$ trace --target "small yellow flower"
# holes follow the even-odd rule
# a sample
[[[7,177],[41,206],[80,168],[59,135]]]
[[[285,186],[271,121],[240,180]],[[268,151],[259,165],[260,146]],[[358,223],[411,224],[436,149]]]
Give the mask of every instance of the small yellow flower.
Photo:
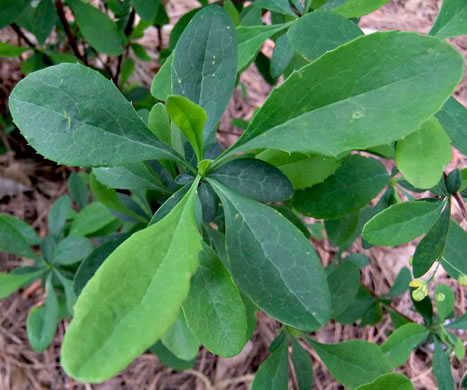
[[[422,279],[414,279],[416,280],[412,280],[409,284],[410,288],[411,287],[416,289],[412,291],[412,296],[415,301],[420,301],[424,299],[429,293],[429,291],[425,281]]]
[[[458,278],[458,283],[462,286],[467,286],[467,275],[465,274],[460,274]]]
[[[417,289],[425,285],[425,281],[421,279],[414,279],[416,280],[412,280],[409,284],[410,287],[417,288]]]
[[[445,294],[438,292],[437,292],[434,297],[437,302],[443,302],[445,299]]]
[[[425,297],[426,296],[422,290],[421,289],[417,289],[412,291],[412,296],[415,301],[422,301]]]

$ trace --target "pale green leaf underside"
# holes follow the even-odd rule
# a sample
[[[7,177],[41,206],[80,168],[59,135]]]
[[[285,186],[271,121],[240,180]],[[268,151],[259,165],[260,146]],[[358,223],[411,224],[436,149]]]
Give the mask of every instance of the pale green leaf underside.
[[[233,279],[242,291],[261,309],[281,322],[303,330],[314,330],[320,328],[330,319],[330,296],[326,278],[319,260],[312,246],[300,231],[277,211],[251,199],[234,192],[213,179],[207,179],[221,198],[226,215],[226,247],[229,266]]]
[[[342,152],[354,149],[364,149],[393,142],[406,136],[420,127],[423,122],[437,112],[453,91],[463,74],[463,60],[459,53],[449,45],[434,38],[411,33],[388,32],[373,34],[356,39],[328,53],[291,75],[283,85],[273,90],[263,107],[259,110],[242,136],[227,154],[259,148],[272,148],[289,152],[316,153],[335,156]],[[435,81],[431,76],[434,71],[438,76]],[[346,64],[337,69],[335,64]]]
[[[194,208],[197,180],[191,190],[177,206],[160,222],[134,234],[114,251],[99,269],[83,290],[75,306],[75,315],[66,333],[62,347],[61,362],[67,373],[77,379],[86,382],[101,382],[116,374],[164,335],[175,321],[182,303],[188,295],[190,280],[198,265],[198,254],[201,248],[201,238],[195,221]]]
[[[411,382],[408,378],[401,374],[387,374],[381,376],[377,378],[372,382],[358,387],[356,390],[414,390],[413,384]]]
[[[153,159],[166,159],[181,160],[178,155],[149,131],[136,113],[131,103],[122,95],[114,84],[96,71],[78,64],[62,64],[34,72],[18,83],[10,96],[9,105],[14,121],[31,146],[39,153],[50,159],[63,164],[75,166],[116,166],[132,162]]]

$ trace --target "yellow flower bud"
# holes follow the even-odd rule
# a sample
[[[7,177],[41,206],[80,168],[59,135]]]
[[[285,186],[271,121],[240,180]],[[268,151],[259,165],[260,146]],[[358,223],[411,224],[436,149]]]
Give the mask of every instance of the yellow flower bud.
[[[412,296],[415,301],[422,301],[426,296],[422,290],[423,289],[417,289],[412,291]]]
[[[437,302],[443,302],[445,299],[445,294],[438,292],[437,292],[434,297]]]
[[[460,274],[458,278],[458,283],[462,286],[467,286],[467,275],[465,274]]]
[[[416,288],[418,289],[425,285],[425,281],[421,279],[414,279],[416,280],[412,280],[409,284],[410,287]]]

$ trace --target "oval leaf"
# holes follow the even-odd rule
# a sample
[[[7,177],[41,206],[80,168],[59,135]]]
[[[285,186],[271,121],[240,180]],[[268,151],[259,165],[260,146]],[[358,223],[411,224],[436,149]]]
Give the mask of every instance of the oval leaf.
[[[99,269],[83,290],[74,308],[74,317],[66,332],[62,348],[61,359],[62,365],[68,374],[79,380],[86,382],[101,382],[116,374],[165,334],[176,320],[182,303],[188,295],[190,277],[195,273],[198,263],[198,254],[201,249],[201,238],[195,221],[194,208],[196,183],[179,204],[160,222],[134,234],[114,251]]]
[[[430,32],[430,35],[434,35],[439,38],[444,39],[460,35],[467,35],[467,27],[465,22],[467,17],[467,3],[462,0],[443,0],[442,6],[435,22]]]
[[[213,179],[207,179],[222,200],[226,217],[226,245],[229,269],[236,284],[261,309],[281,322],[302,330],[314,330],[320,328],[330,319],[330,297],[325,275],[319,259],[310,243],[296,227],[278,212],[271,208],[234,192]]]
[[[145,126],[129,101],[123,97],[115,85],[98,72],[78,64],[62,64],[32,73],[18,83],[10,96],[9,105],[15,123],[28,141],[39,153],[56,162],[74,166],[112,166],[150,159],[170,159],[181,160],[179,156],[165,144],[155,137]]]
[[[415,390],[413,385],[408,378],[403,375],[399,374],[387,374],[379,377],[372,382],[358,387],[356,390]]]

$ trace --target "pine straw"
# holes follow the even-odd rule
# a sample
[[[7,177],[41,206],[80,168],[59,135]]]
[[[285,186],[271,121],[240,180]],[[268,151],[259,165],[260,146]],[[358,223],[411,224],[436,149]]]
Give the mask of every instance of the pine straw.
[[[258,325],[253,336],[239,356],[232,358],[217,357],[202,348],[192,370],[179,373],[163,366],[154,355],[147,353],[136,359],[129,367],[116,377],[100,385],[88,385],[77,383],[65,375],[59,364],[60,346],[68,321],[60,323],[57,335],[51,347],[42,353],[33,352],[28,344],[25,326],[28,310],[44,299],[44,290],[36,284],[0,302],[0,390],[45,389],[89,389],[112,390],[116,389],[201,390],[248,389],[255,371],[268,355],[267,348],[277,333],[280,324],[262,313],[258,312]],[[11,177],[33,189],[4,196],[0,201],[0,212],[13,214],[32,223],[42,236],[47,231],[46,216],[54,199],[66,191],[65,179],[70,172],[69,168],[53,168],[48,164],[33,164],[23,160],[17,161],[10,155],[0,163],[0,177]],[[361,19],[361,26],[380,30],[401,30],[427,32],[437,13],[440,0],[394,0],[378,11]],[[408,260],[415,248],[414,244],[401,246],[397,248],[374,248],[364,251],[358,241],[349,251],[367,253],[372,263],[362,271],[362,281],[374,294],[381,295],[388,291],[400,269],[408,264]],[[248,88],[248,98],[243,97],[238,87],[235,91],[234,96],[221,122],[219,140],[226,146],[232,144],[240,132],[231,123],[232,118],[250,119],[255,109],[263,103],[271,89],[259,75],[255,68],[251,68],[241,75],[241,80]],[[361,328],[355,325],[343,325],[331,322],[313,336],[320,342],[333,343],[356,338],[382,344],[393,329],[389,316],[385,314],[382,321],[375,327],[370,326]],[[416,389],[433,390],[437,388],[431,370],[432,347],[426,344],[412,354],[407,364],[396,370],[411,378]],[[139,62],[133,80],[149,87],[154,73],[159,67],[155,49],[158,44],[157,32],[153,29],[143,40],[153,60],[147,64]],[[314,389],[331,390],[343,389],[332,377],[313,350],[307,349],[313,358],[314,374]],[[456,316],[466,310],[466,292],[441,269],[436,274],[436,283],[446,283],[454,289],[456,296]],[[6,65],[2,61],[0,74],[5,96],[19,78],[16,63],[12,61]],[[167,2],[172,22],[198,4],[193,0]],[[393,307],[421,324],[422,320],[418,314],[411,312],[411,300],[407,293],[402,297],[394,300]],[[336,251],[328,242],[312,242],[325,265],[329,264]],[[20,264],[20,259],[0,254],[0,271],[9,270]],[[466,363],[453,358],[453,373],[457,384],[466,370]],[[449,169],[467,167],[466,157],[456,152]],[[467,104],[467,90],[465,80],[457,90],[457,97]],[[466,38],[455,38],[453,43],[466,54],[467,48]],[[163,29],[163,44],[167,47],[170,28]],[[454,217],[461,222],[458,206],[453,204]],[[272,43],[268,42],[262,50],[267,54],[271,52]],[[13,76],[7,81],[5,69]],[[467,335],[459,333],[466,344]],[[24,181],[25,175],[30,179],[30,183]],[[13,164],[21,164],[15,168],[11,169]]]

